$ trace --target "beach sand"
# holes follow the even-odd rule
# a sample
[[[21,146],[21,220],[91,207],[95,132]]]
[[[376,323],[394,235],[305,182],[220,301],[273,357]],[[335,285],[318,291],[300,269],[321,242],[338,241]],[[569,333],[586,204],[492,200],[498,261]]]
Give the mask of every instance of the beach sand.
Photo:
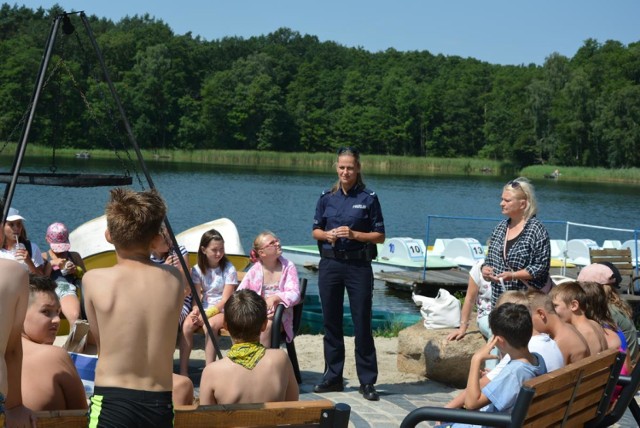
[[[295,343],[300,369],[303,375],[303,384],[320,381],[324,370],[324,364],[322,335],[300,335],[295,338]],[[375,341],[379,369],[378,384],[407,383],[426,381],[424,376],[399,372],[397,368],[397,353],[398,339],[377,337]],[[346,353],[344,373],[346,383],[358,387],[358,382],[355,365],[354,348],[354,342],[353,337],[345,337],[345,343]],[[191,354],[189,372],[195,383],[199,383],[199,374],[204,366],[205,357],[202,343],[196,342]],[[230,346],[230,339],[223,337],[220,342],[222,354],[225,355]],[[174,356],[177,365],[179,354],[177,350]]]

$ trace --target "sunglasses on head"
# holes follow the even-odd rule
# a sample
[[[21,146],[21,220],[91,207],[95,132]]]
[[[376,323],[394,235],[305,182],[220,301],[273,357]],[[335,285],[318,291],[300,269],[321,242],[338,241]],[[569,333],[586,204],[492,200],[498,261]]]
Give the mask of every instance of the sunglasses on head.
[[[514,180],[510,181],[506,184],[513,188],[520,188],[521,186],[520,182],[517,181],[517,180]]]
[[[359,150],[352,147],[346,146],[344,147],[342,147],[338,148],[337,153],[337,155],[340,155],[346,153],[350,153],[357,157],[359,156]]]

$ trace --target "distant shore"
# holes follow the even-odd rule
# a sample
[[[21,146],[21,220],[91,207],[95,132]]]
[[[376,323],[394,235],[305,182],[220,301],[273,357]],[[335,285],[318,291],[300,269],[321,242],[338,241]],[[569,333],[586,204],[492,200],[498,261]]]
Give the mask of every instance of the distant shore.
[[[553,165],[540,165],[530,166],[520,169],[510,163],[478,158],[447,158],[369,155],[362,157],[366,173],[381,175],[425,176],[444,175],[487,176],[525,176],[532,179],[548,179],[553,171],[558,170],[560,175],[552,180],[576,182],[612,183],[640,185],[640,168],[613,169],[578,167],[564,167]],[[231,166],[311,172],[325,172],[330,169],[335,159],[334,153],[300,153],[234,150],[141,150],[145,162],[184,163]],[[92,149],[57,148],[56,156],[70,159],[76,157],[76,153],[88,153],[92,159],[116,159],[116,153],[103,149]],[[30,144],[27,148],[27,156],[50,156],[52,148]],[[15,144],[9,144],[2,155],[13,153],[15,149]],[[135,160],[135,153],[130,149],[131,158]]]

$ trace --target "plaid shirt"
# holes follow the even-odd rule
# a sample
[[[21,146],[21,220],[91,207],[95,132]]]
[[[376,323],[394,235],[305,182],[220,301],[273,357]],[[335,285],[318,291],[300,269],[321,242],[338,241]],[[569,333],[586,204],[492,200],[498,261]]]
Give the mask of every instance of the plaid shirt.
[[[506,235],[509,219],[505,219],[497,225],[492,234],[489,248],[485,263],[493,268],[495,275],[507,271],[517,271],[525,268],[533,278],[527,283],[536,288],[541,289],[545,284],[549,276],[550,262],[550,242],[547,230],[535,216],[526,222],[523,230],[514,244],[510,249],[505,260],[504,253]],[[502,293],[509,290],[527,290],[527,285],[521,281],[505,281],[503,287],[500,283],[492,282],[492,294],[491,299],[493,308]]]

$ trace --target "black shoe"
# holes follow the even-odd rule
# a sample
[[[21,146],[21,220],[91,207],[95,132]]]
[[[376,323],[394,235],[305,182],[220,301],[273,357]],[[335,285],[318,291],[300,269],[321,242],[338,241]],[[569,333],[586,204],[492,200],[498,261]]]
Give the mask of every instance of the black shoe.
[[[376,390],[373,384],[363,384],[365,385],[360,385],[359,392],[359,393],[363,395],[364,398],[370,401],[378,401],[379,399],[379,395]]]
[[[336,392],[340,392],[344,390],[344,386],[342,381],[334,382],[333,383],[325,380],[318,384],[314,386],[314,392],[317,393]]]

